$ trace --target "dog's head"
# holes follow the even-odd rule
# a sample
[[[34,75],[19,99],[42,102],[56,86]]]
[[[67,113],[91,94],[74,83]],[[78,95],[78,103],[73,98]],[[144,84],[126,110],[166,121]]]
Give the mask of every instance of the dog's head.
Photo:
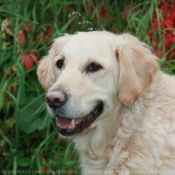
[[[49,52],[48,56],[41,60],[37,71],[39,79],[43,87],[47,90],[46,99],[49,113],[56,118],[56,122],[60,133],[65,136],[71,136],[80,133],[85,133],[94,128],[103,117],[109,117],[108,114],[115,109],[116,105],[120,103],[128,107],[132,105],[150,84],[152,82],[153,76],[158,69],[158,65],[156,61],[156,57],[151,53],[146,45],[133,36],[129,34],[115,35],[111,33],[103,31],[104,32],[81,32],[74,35],[67,35],[56,39],[53,44]]]

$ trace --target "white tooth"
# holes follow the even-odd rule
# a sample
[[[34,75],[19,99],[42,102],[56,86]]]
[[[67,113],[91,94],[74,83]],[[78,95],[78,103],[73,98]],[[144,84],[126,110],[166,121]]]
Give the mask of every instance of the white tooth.
[[[72,123],[71,124],[72,128],[75,128],[75,123],[74,119],[72,119]]]

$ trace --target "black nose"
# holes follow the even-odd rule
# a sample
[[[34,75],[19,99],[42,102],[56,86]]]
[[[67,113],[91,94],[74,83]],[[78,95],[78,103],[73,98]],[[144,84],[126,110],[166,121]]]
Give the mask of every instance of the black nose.
[[[60,90],[50,90],[52,91],[48,91],[45,98],[46,98],[46,101],[48,105],[52,108],[58,108],[62,105],[66,103],[67,97],[67,95],[63,92]]]

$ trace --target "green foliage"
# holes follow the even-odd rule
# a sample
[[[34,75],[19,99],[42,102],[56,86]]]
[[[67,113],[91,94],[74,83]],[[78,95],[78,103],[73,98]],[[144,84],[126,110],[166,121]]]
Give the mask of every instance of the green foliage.
[[[74,170],[79,169],[77,156],[73,148],[73,143],[65,141],[58,137],[57,128],[52,118],[48,117],[44,100],[45,93],[43,89],[40,85],[36,76],[37,60],[47,54],[52,40],[57,37],[67,33],[73,33],[77,31],[102,30],[105,29],[116,33],[127,32],[131,32],[139,37],[147,43],[151,45],[151,41],[149,37],[148,32],[152,18],[153,11],[158,9],[158,5],[156,1],[141,1],[137,0],[133,1],[112,1],[106,0],[100,1],[82,0],[84,1],[50,0],[5,0],[0,2],[0,22],[1,26],[0,41],[0,125],[0,168],[3,170],[34,170],[39,170],[44,173],[50,170]],[[174,64],[174,60],[169,61],[163,59],[159,61],[161,66],[167,73],[174,73],[175,69]],[[147,15],[143,16],[144,10],[148,11]],[[163,58],[166,58],[166,52],[163,52]],[[56,174],[54,171],[49,174]],[[128,5],[129,10],[125,9]],[[122,16],[125,11],[125,17]],[[32,175],[37,173],[28,173]]]

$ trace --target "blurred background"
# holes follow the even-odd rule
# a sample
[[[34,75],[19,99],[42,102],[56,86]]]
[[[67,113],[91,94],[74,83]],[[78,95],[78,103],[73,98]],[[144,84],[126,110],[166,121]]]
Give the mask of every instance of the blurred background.
[[[152,52],[160,58],[158,61],[163,71],[170,74],[174,74],[175,70],[175,0],[124,0],[120,1],[104,0],[101,1],[97,0],[71,0],[73,1],[61,0],[0,0],[0,82],[0,170],[5,174],[25,174],[24,170],[30,174],[37,174],[37,171],[43,174],[66,174],[64,175],[78,174],[79,167],[78,156],[73,146],[73,143],[59,138],[56,125],[54,120],[48,116],[44,97],[45,93],[37,78],[36,71],[38,61],[47,54],[54,38],[61,36],[66,33],[72,34],[78,31],[86,31],[107,30],[118,34],[128,32],[135,35],[152,47]]]

